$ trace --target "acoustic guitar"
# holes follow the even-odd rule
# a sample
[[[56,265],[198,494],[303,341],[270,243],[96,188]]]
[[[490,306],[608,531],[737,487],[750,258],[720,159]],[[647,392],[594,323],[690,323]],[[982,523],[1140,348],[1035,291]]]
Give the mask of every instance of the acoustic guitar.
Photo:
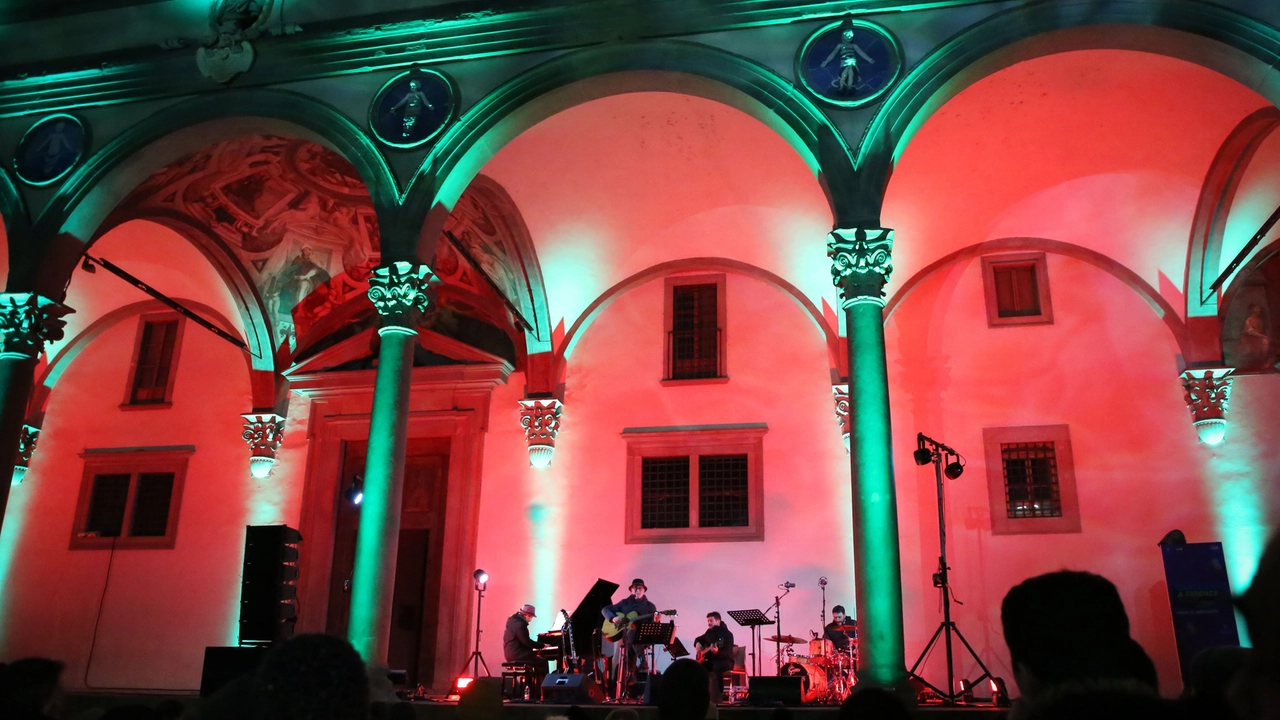
[[[621,618],[621,622],[615,625],[613,620],[605,620],[602,626],[602,631],[605,638],[611,641],[615,641],[620,638],[624,632],[637,622],[648,620],[658,615],[674,616],[677,610],[661,610],[641,615],[634,611]]]

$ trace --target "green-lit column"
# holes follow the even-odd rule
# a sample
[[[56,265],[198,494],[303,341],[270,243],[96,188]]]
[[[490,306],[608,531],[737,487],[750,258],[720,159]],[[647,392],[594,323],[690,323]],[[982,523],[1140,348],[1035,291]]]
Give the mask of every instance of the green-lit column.
[[[907,675],[905,667],[901,575],[882,308],[886,305],[883,289],[891,272],[892,230],[879,228],[836,229],[828,237],[828,254],[832,261],[833,282],[840,290],[848,334],[850,446],[856,597],[860,639],[858,676],[862,682],[905,690]]]
[[[426,312],[429,303],[428,284],[432,272],[425,265],[398,262],[376,269],[370,279],[369,297],[382,317],[381,339],[375,383],[352,582],[348,639],[368,664],[386,664],[391,625],[392,604],[401,515],[409,397],[413,353],[417,335],[415,318]]]
[[[0,298],[0,330],[3,334],[0,344],[0,524],[4,516],[20,442],[26,425],[27,406],[33,386],[36,361],[47,342],[63,338],[64,316],[72,312],[70,308],[43,297],[29,293],[1,293]]]

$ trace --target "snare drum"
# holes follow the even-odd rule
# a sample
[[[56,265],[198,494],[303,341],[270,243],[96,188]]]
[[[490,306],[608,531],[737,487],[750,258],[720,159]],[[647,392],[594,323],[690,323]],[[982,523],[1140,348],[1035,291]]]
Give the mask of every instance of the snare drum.
[[[801,698],[803,702],[815,702],[825,698],[827,687],[827,675],[824,669],[808,663],[799,663],[791,662],[782,666],[780,674],[787,677],[801,677]]]
[[[811,658],[828,657],[832,654],[833,648],[833,643],[829,639],[823,638],[814,638],[809,641],[809,654]]]

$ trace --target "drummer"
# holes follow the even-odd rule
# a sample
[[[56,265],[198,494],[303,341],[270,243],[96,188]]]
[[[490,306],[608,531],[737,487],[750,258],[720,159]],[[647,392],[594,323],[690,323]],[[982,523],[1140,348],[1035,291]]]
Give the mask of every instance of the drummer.
[[[832,622],[825,626],[824,637],[832,643],[832,647],[837,651],[849,651],[851,640],[856,640],[857,636],[856,620],[847,617],[845,609],[842,605],[837,605],[832,608]]]

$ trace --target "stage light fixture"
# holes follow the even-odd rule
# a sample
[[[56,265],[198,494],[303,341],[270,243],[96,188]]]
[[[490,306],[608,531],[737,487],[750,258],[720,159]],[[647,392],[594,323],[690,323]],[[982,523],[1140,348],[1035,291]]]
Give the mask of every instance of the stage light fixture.
[[[251,476],[255,479],[261,480],[267,478],[270,474],[275,462],[275,458],[266,456],[255,456],[250,456],[249,463],[249,468]]]
[[[473,577],[477,585],[482,585],[487,583],[489,579],[489,574],[482,569],[478,569],[473,573]]]
[[[96,273],[96,266],[89,260],[88,256],[83,256],[80,268],[87,273],[91,274]]]
[[[989,681],[992,692],[992,703],[998,707],[1008,707],[1011,705],[1004,679],[999,677],[989,679]]]
[[[954,458],[944,467],[944,473],[947,478],[954,480],[959,478],[964,472],[964,465],[959,455],[950,455],[949,457]]]
[[[1223,442],[1227,429],[1226,419],[1216,418],[1195,421],[1194,426],[1201,442],[1207,445],[1217,445]]]
[[[345,498],[353,505],[359,506],[362,502],[363,498],[363,478],[359,475],[355,475],[350,486],[344,492]]]
[[[918,440],[918,447],[913,453],[914,460],[918,466],[923,466],[929,464],[933,459],[933,455],[932,451],[926,448],[923,434],[918,433],[917,442]]]

